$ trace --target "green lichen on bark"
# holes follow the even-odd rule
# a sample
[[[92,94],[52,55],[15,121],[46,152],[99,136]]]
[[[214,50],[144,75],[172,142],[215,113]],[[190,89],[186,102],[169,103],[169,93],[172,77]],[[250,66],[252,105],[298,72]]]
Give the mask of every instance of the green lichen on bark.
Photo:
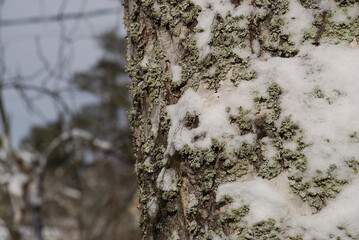
[[[253,119],[249,116],[248,116],[251,112],[251,110],[245,110],[241,107],[239,107],[238,110],[238,115],[234,115],[230,114],[228,118],[229,118],[230,123],[234,123],[238,125],[238,126],[241,131],[241,135],[244,135],[252,131],[252,125]]]
[[[315,0],[300,0],[301,5],[306,8],[311,9],[318,9],[319,7],[319,1]]]
[[[199,124],[199,119],[198,115],[194,114],[196,113],[191,113],[187,112],[186,113],[184,120],[184,126],[189,129],[197,128]]]
[[[191,83],[189,86],[197,90],[201,82],[206,84],[207,89],[218,91],[221,81],[226,80],[227,74],[232,68],[233,70],[231,81],[237,86],[241,80],[254,80],[257,76],[255,71],[249,68],[250,64],[248,57],[240,57],[232,51],[233,48],[244,47],[247,28],[241,27],[237,20],[245,20],[245,16],[236,17],[232,17],[229,15],[224,19],[218,14],[216,23],[213,25],[215,26],[211,34],[212,36],[209,45],[213,47],[213,51],[203,60],[199,60],[199,52],[196,45],[196,40],[195,33],[201,32],[203,29],[195,29],[194,34],[189,34],[187,43],[184,46],[186,52],[188,52],[188,57],[179,63],[182,68],[182,81]]]
[[[216,159],[214,154],[212,150],[211,149],[203,148],[191,148],[187,145],[185,145],[180,152],[180,155],[184,156],[187,160],[189,163],[190,167],[196,169],[200,168],[205,165],[212,164]]]
[[[220,220],[226,227],[223,231],[227,236],[235,234],[237,239],[244,240],[279,240],[283,234],[284,231],[278,225],[276,220],[272,219],[265,220],[257,222],[251,225],[244,218],[249,214],[250,210],[249,205],[243,205],[235,208],[222,207],[222,212]],[[223,200],[218,203],[223,205]]]
[[[280,240],[283,233],[283,230],[279,227],[274,219],[268,219],[270,220],[263,221],[253,224],[253,226],[252,227],[248,227],[242,230],[242,232],[239,236],[238,240]]]
[[[359,16],[351,16],[346,12],[348,11],[347,7],[352,5],[347,1],[337,1],[338,5],[341,8],[331,11],[324,11],[320,12],[315,15],[315,19],[311,28],[305,33],[303,37],[304,41],[308,41],[314,44],[327,43],[333,44],[337,44],[341,42],[351,42],[355,38],[359,36]],[[344,14],[344,19],[336,20],[336,16]],[[359,11],[359,5],[352,7],[356,7]]]
[[[263,51],[270,53],[273,56],[288,57],[292,57],[296,55],[299,51],[296,47],[289,34],[284,31],[284,28],[287,23],[283,15],[287,13],[289,9],[289,1],[287,0],[273,1],[259,0],[255,0],[251,2],[254,6],[262,10],[257,13],[249,17],[249,25],[250,29],[254,30],[252,38],[257,38],[259,42],[260,46],[260,53]]]
[[[355,174],[359,173],[359,161],[355,159],[357,158],[353,157],[345,161],[349,168],[351,168]]]
[[[244,216],[245,217],[249,212],[249,206],[247,205],[245,205],[240,207],[228,210],[222,214],[221,219],[221,221],[226,223],[229,222],[237,224],[241,222]]]
[[[224,48],[232,49],[237,47],[242,48],[246,47],[246,38],[249,32],[248,27],[242,23],[246,23],[245,15],[240,15],[233,18],[229,13],[224,19],[218,14],[215,20],[211,39],[209,43],[210,46]]]
[[[137,160],[136,171],[139,176],[140,193],[141,225],[145,238],[161,230],[154,222],[161,214],[157,213],[149,217],[147,204],[150,198],[157,197],[159,206],[165,209],[163,214],[176,215],[178,211],[175,202],[178,197],[178,190],[162,191],[156,188],[156,179],[160,171],[164,166],[164,161],[166,145],[166,138],[171,124],[167,114],[167,105],[175,102],[176,98],[169,94],[173,92],[170,73],[166,70],[168,62],[168,57],[162,41],[155,40],[156,31],[168,32],[174,37],[178,37],[183,28],[190,27],[195,21],[200,9],[189,1],[162,1],[158,3],[161,11],[157,12],[154,8],[155,1],[131,1],[127,7],[127,14],[126,18],[128,30],[127,38],[130,44],[127,70],[132,80],[130,91],[133,102],[132,108],[129,113],[131,124],[135,137],[134,141],[135,153]],[[186,38],[182,44],[186,45]]]
[[[291,120],[291,116],[288,116],[284,118],[284,119],[281,123],[280,127],[278,131],[279,137],[280,137],[284,140],[291,140],[295,136],[297,131],[299,128],[299,126]]]
[[[154,236],[162,239],[171,238],[172,232],[168,234],[161,221],[178,221],[185,225],[188,233],[180,232],[180,238],[189,239],[210,239],[222,232],[234,232],[241,239],[280,239],[284,232],[273,219],[262,221],[250,226],[242,220],[250,210],[247,205],[227,212],[220,219],[221,206],[230,204],[231,199],[223,199],[219,201],[219,206],[213,207],[215,192],[219,184],[239,180],[248,173],[248,169],[251,165],[259,177],[270,180],[285,172],[288,176],[291,189],[311,206],[320,210],[328,199],[336,196],[350,179],[339,179],[334,175],[335,167],[320,171],[312,178],[304,178],[307,170],[307,159],[303,152],[309,144],[304,140],[305,132],[298,123],[293,121],[291,116],[282,116],[281,103],[282,88],[275,81],[268,87],[265,96],[254,93],[255,109],[244,109],[240,105],[237,112],[228,114],[229,121],[239,129],[238,135],[256,134],[256,141],[252,144],[243,143],[235,149],[229,150],[224,142],[213,139],[211,147],[203,148],[185,146],[170,156],[166,153],[167,145],[167,136],[171,126],[170,119],[167,115],[167,106],[175,103],[184,91],[190,87],[197,91],[201,85],[211,91],[218,91],[225,80],[230,80],[234,86],[240,88],[242,81],[255,81],[259,74],[252,68],[250,58],[239,53],[236,49],[246,50],[256,57],[266,59],[266,54],[275,57],[294,57],[298,52],[298,47],[286,29],[288,22],[285,15],[289,10],[289,1],[251,0],[251,6],[257,10],[248,15],[217,15],[212,25],[209,43],[211,50],[204,58],[200,60],[200,51],[197,46],[197,34],[204,30],[196,27],[201,9],[191,1],[150,0],[148,1],[133,1],[128,21],[128,39],[131,45],[128,71],[132,80],[131,90],[133,105],[129,113],[132,127],[135,131],[136,171],[139,176],[140,194],[141,224],[145,239]],[[314,24],[303,37],[303,41],[315,44],[328,43],[349,42],[359,35],[359,17],[348,17],[343,21],[335,21],[334,17],[337,12],[322,12],[317,1],[300,0],[301,5],[316,14]],[[157,189],[156,180],[163,167],[171,167],[179,174],[177,190],[164,191]],[[185,128],[192,130],[200,126],[199,117],[196,113],[187,113],[184,120]],[[180,81],[172,83],[169,71],[171,64],[179,64],[182,69],[182,76]],[[155,196],[164,212],[149,216],[148,204]],[[346,12],[348,7],[356,7],[357,1],[349,0],[335,0],[340,10]],[[161,37],[166,38],[171,46],[175,47],[178,56],[169,56]],[[349,158],[346,162],[354,175],[358,173],[359,165],[357,160]],[[270,142],[277,153],[271,158],[266,157],[265,141]],[[181,201],[186,202],[182,197],[187,194],[193,196],[192,202],[181,209]],[[322,89],[314,92],[317,98],[328,99]],[[193,143],[207,136],[204,132],[193,139]],[[286,149],[286,143],[296,144],[296,149]],[[225,225],[214,227],[221,220]],[[242,1],[237,1],[236,6],[240,7]],[[300,240],[301,235],[291,239]]]
[[[248,81],[256,79],[258,76],[257,72],[254,70],[250,68],[249,59],[243,59],[241,63],[241,64],[234,65],[232,75],[231,80],[234,85],[234,86],[238,87],[241,81]]]
[[[151,8],[151,13],[155,22],[159,24],[159,26],[163,27],[169,30],[172,35],[179,38],[181,32],[181,28],[183,25],[187,26],[195,22],[198,15],[201,10],[200,8],[189,1],[172,1],[166,0],[168,1],[162,1],[156,2],[156,5],[150,4]]]
[[[358,3],[358,1],[356,0],[334,0],[339,7],[349,7],[353,6],[353,5]]]

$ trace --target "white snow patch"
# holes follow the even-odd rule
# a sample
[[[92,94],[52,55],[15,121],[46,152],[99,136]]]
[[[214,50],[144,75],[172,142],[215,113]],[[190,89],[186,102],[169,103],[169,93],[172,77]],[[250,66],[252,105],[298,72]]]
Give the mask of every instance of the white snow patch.
[[[262,143],[264,146],[263,145],[264,154],[267,159],[270,159],[276,156],[277,151],[272,140],[268,137],[264,137],[263,139],[262,137]]]
[[[239,136],[234,126],[229,123],[226,111],[226,107],[230,107],[236,110],[240,105],[245,109],[253,109],[254,105],[252,98],[251,91],[255,86],[248,82],[243,82],[243,88],[227,88],[223,86],[215,96],[212,92],[205,90],[196,92],[192,89],[187,89],[180,99],[176,104],[168,106],[167,111],[171,121],[171,126],[168,137],[168,153],[173,154],[174,150],[179,150],[186,144],[192,147],[198,147],[205,148],[211,146],[211,137],[220,140],[231,138],[229,142],[228,147],[245,142],[249,144],[253,143],[255,139],[255,134],[250,134]],[[184,127],[184,120],[187,112],[198,114],[199,118],[199,126],[196,128],[188,129]],[[197,141],[193,141],[195,137],[199,137]]]
[[[176,104],[168,106],[167,110],[172,123],[168,137],[168,153],[173,154],[174,150],[179,150],[186,144],[192,147],[199,147],[206,148],[211,146],[211,138],[227,141],[228,146],[239,147],[243,142],[252,143],[257,137],[251,133],[240,137],[235,126],[229,123],[226,107],[230,107],[233,114],[240,106],[244,109],[254,109],[254,91],[265,96],[267,87],[275,81],[283,90],[280,100],[282,111],[281,118],[276,123],[277,127],[285,117],[291,116],[292,121],[298,124],[300,128],[304,130],[304,142],[311,145],[302,150],[308,160],[308,169],[305,175],[311,178],[317,169],[325,171],[332,163],[338,166],[337,176],[346,178],[349,170],[345,165],[345,160],[359,155],[358,141],[354,140],[348,136],[355,132],[359,133],[359,83],[359,70],[358,66],[359,48],[350,48],[345,45],[322,45],[318,47],[310,46],[303,46],[299,54],[292,58],[282,58],[278,57],[272,58],[265,62],[258,60],[253,61],[253,67],[258,73],[258,78],[253,81],[242,81],[237,89],[230,83],[223,82],[217,93],[201,89],[196,92],[191,89],[187,90]],[[191,129],[184,128],[184,119],[187,112],[197,114],[199,118],[199,127]],[[318,89],[323,93],[324,97],[315,96]],[[291,149],[295,148],[295,143],[285,145]]]
[[[239,57],[244,58],[251,57],[253,56],[250,50],[249,49],[237,48],[233,48],[232,51],[233,52],[239,56]]]
[[[245,205],[249,205],[249,211],[248,215],[244,217],[244,220],[248,222],[251,225],[257,222],[271,218],[278,220],[286,215],[288,211],[288,206],[286,200],[270,185],[268,180],[258,178],[253,180],[244,182],[238,182],[226,183],[219,186],[217,192],[216,201],[219,201],[223,195],[227,195],[231,196],[234,200],[234,202],[230,204],[229,209],[234,209]]]
[[[173,77],[172,80],[174,82],[179,82],[181,80],[182,72],[182,67],[178,65],[172,65],[171,68],[171,72]]]
[[[339,194],[336,199],[331,202],[322,210],[317,214],[306,216],[301,216],[289,210],[287,199],[270,185],[268,180],[260,179],[253,179],[255,180],[244,182],[235,182],[222,184],[218,188],[216,199],[218,202],[223,195],[228,195],[232,197],[234,201],[230,204],[229,209],[234,209],[248,204],[250,209],[247,216],[243,219],[250,225],[263,220],[267,220],[271,218],[278,220],[283,219],[288,219],[284,223],[288,224],[287,228],[290,229],[287,234],[292,235],[299,234],[303,234],[304,240],[321,239],[328,239],[329,234],[333,234],[340,237],[344,240],[350,239],[343,230],[339,230],[341,226],[356,239],[359,238],[359,209],[358,205],[359,193],[359,179],[356,179]]]
[[[151,130],[155,136],[157,136],[160,123],[160,107],[157,103],[153,108],[151,112],[151,119],[150,117],[151,125]]]
[[[282,118],[291,115],[293,121],[298,123],[300,127],[304,129],[304,141],[310,144],[303,152],[308,158],[309,172],[313,174],[318,169],[325,170],[332,164],[337,164],[339,168],[344,164],[344,160],[354,156],[359,156],[358,143],[349,138],[350,133],[359,132],[359,111],[357,111],[359,104],[359,78],[359,70],[358,66],[359,50],[342,45],[323,45],[319,47],[307,46],[303,47],[301,52],[296,57],[287,59],[277,57],[271,59],[266,62],[256,61],[255,68],[259,73],[259,77],[256,81],[258,85],[265,85],[269,81],[275,81],[285,90],[281,97]],[[318,88],[324,93],[324,98],[320,98],[314,95]]]
[[[204,31],[197,34],[197,46],[200,51],[200,59],[202,59],[212,50],[208,44],[210,40],[212,24],[216,15],[216,14],[220,14],[223,19],[229,14],[233,17],[241,15],[248,16],[253,10],[252,6],[246,1],[241,4],[236,8],[229,0],[193,0],[194,3],[200,6],[203,9],[197,19],[198,23],[196,27],[204,29],[202,30]]]
[[[331,11],[335,9],[336,8],[336,4],[335,1],[331,0],[320,0],[319,3],[319,5],[320,9],[321,9],[325,11]]]
[[[152,219],[155,216],[158,210],[158,206],[157,199],[156,197],[151,197],[149,201],[147,202],[148,212],[149,215]]]
[[[310,10],[305,8],[301,5],[299,1],[289,1],[289,11],[283,16],[288,20],[288,24],[284,25],[284,30],[289,33],[290,33],[291,37],[291,38],[297,45],[301,43],[303,34],[308,27],[312,26],[312,22],[314,21],[314,10]]]
[[[297,143],[293,142],[287,142],[287,141],[283,143],[284,148],[287,149],[292,150],[290,151],[295,151],[297,149],[298,145]]]
[[[140,62],[140,66],[145,67],[148,65],[149,61],[148,57],[146,55],[142,58],[144,59]]]
[[[342,10],[337,10],[336,14],[334,14],[334,16],[332,18],[333,21],[337,23],[344,22],[347,20],[347,16],[345,12]]]
[[[359,14],[359,3],[356,3],[355,5],[348,8],[342,9],[344,8],[337,8],[331,19],[332,20],[335,22],[339,23],[342,22],[347,22],[348,20],[355,19]]]
[[[359,209],[358,205],[359,193],[359,180],[358,176],[353,175],[353,171],[346,166],[345,161],[350,158],[359,156],[359,139],[350,138],[349,135],[359,131],[359,78],[359,69],[358,65],[359,49],[349,47],[345,45],[322,45],[318,47],[310,46],[303,46],[299,54],[293,58],[272,58],[265,62],[258,60],[254,62],[254,67],[258,73],[258,78],[254,81],[239,85],[238,89],[232,91],[238,94],[240,88],[242,92],[241,98],[245,99],[244,94],[253,96],[254,84],[261,93],[264,89],[275,81],[282,87],[281,103],[282,113],[277,125],[287,116],[291,116],[292,120],[304,130],[304,142],[311,144],[303,150],[308,160],[308,168],[304,175],[309,180],[316,175],[316,170],[326,171],[332,163],[339,167],[333,173],[333,177],[347,179],[351,182],[337,197],[318,213],[310,216],[300,216],[291,204],[291,200],[282,195],[266,180],[260,179],[244,182],[225,183],[219,186],[217,194],[217,200],[226,193],[235,199],[230,208],[240,207],[247,203],[250,207],[250,213],[243,219],[252,224],[256,222],[270,218],[278,219],[282,218],[287,219],[289,233],[304,233],[304,240],[319,239],[328,239],[329,234],[334,234],[346,240],[350,238],[339,227],[343,227],[357,239],[359,239]],[[294,150],[298,145],[293,142],[286,142],[283,147]],[[266,148],[271,144],[269,140],[262,139]],[[316,95],[315,91],[319,89],[325,97]],[[237,101],[237,105],[241,105],[243,101]],[[230,93],[227,98],[231,98]],[[266,154],[272,155],[274,152]]]
[[[173,191],[177,190],[177,183],[176,176],[176,172],[175,170],[170,168],[170,169],[163,168],[160,173],[156,181],[157,187],[163,190],[164,191]]]
[[[359,12],[358,10],[359,6],[359,2],[357,3],[355,3],[355,5],[346,9],[348,17],[352,18],[353,19],[359,16]]]

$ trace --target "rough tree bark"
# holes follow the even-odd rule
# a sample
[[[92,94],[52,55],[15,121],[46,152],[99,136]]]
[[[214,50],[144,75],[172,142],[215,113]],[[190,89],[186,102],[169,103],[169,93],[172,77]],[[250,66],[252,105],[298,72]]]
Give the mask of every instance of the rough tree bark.
[[[128,31],[128,71],[132,80],[131,88],[133,107],[129,114],[132,127],[140,194],[141,226],[145,239],[359,239],[359,209],[355,201],[359,191],[358,178],[359,163],[358,138],[359,115],[355,112],[358,105],[356,90],[359,90],[359,49],[355,38],[359,35],[359,5],[357,0],[130,0],[124,0],[125,20]]]

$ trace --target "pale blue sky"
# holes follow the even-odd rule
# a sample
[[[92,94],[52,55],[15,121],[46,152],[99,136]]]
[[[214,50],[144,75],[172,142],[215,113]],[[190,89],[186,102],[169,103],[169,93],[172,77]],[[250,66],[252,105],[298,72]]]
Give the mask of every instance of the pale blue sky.
[[[68,45],[60,51],[64,56],[68,58],[70,64],[62,69],[61,72],[65,77],[69,77],[74,72],[87,69],[101,56],[101,52],[94,38],[97,35],[111,28],[117,28],[124,34],[122,23],[122,13],[106,15],[85,20],[71,20],[65,21],[62,26],[60,23],[46,23],[20,26],[4,27],[1,28],[1,34],[2,42],[5,48],[5,57],[7,73],[6,77],[13,76],[17,73],[21,75],[28,75],[33,73],[43,65],[36,51],[35,39],[39,39],[42,48],[43,54],[49,62],[51,67],[57,66],[57,60],[59,52],[61,33],[60,29],[66,29],[62,31],[67,39],[73,43]],[[99,9],[120,9],[120,0],[16,0],[6,0],[2,10],[2,19],[13,19],[37,16],[45,16],[57,14],[61,5],[65,6],[63,12],[72,12],[87,11]],[[26,107],[18,96],[14,91],[8,90],[5,94],[6,107],[10,115],[12,128],[12,141],[16,146],[20,139],[25,136],[32,124],[40,124],[55,118],[56,112],[53,105],[49,99],[41,98],[35,102],[43,114],[42,118],[34,114],[29,114]],[[76,94],[76,98],[71,100],[71,105],[75,108],[86,102],[94,101],[93,97],[83,94]],[[38,84],[42,84],[42,80],[50,81],[53,86],[63,84],[58,80],[54,80],[50,77],[46,77],[42,76],[34,80]]]

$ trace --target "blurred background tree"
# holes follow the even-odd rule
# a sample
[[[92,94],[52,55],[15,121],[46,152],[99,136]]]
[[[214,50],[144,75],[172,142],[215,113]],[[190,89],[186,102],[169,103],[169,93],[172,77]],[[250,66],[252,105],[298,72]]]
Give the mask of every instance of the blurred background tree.
[[[139,233],[137,225],[137,213],[135,196],[136,190],[134,171],[134,160],[132,155],[129,125],[127,118],[127,110],[130,104],[128,89],[129,79],[125,71],[125,39],[119,37],[115,31],[108,31],[101,35],[98,40],[104,54],[98,62],[87,71],[74,74],[71,82],[78,90],[93,94],[99,100],[94,103],[85,105],[69,118],[59,115],[58,119],[44,126],[36,126],[31,129],[30,133],[21,143],[21,147],[33,151],[42,152],[46,150],[48,144],[67,130],[79,128],[85,130],[97,138],[113,143],[111,149],[107,151],[94,147],[91,143],[78,139],[71,139],[62,143],[53,153],[48,160],[44,174],[43,186],[44,196],[42,212],[44,226],[61,232],[61,239],[102,240],[139,239]]]
[[[114,0],[101,1],[91,0],[57,0],[49,2],[42,0],[33,0],[25,2],[18,0],[0,0],[0,240],[123,240],[139,239],[136,183],[131,145],[131,139],[127,114],[130,103],[128,91],[129,78],[125,72],[125,43],[120,1]],[[17,7],[19,3],[23,4],[21,9]]]

